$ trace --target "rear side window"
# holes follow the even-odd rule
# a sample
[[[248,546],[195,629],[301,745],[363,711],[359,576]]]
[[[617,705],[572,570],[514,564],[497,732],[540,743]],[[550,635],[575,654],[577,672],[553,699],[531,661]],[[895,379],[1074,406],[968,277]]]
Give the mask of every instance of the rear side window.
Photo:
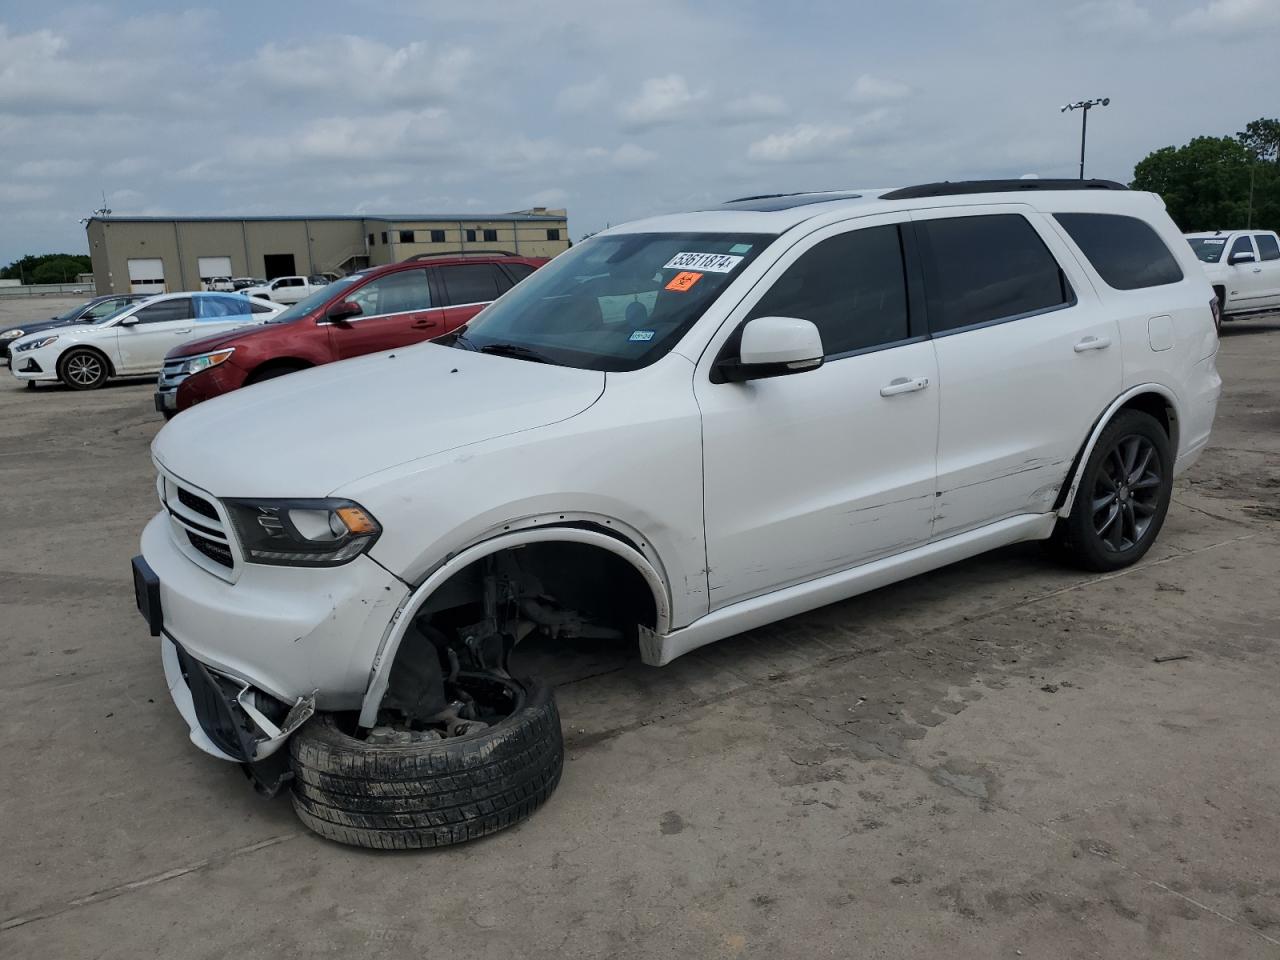
[[[918,221],[915,226],[922,260],[930,330],[934,333],[1009,319],[1073,304],[1075,298],[1057,262],[1029,222],[1018,214],[999,214]]]
[[[439,274],[445,285],[449,304],[454,305],[488,302],[496,299],[499,293],[498,280],[499,271],[491,264],[459,264],[439,267]],[[510,287],[508,282],[503,289]]]
[[[1110,214],[1082,213],[1060,213],[1053,215],[1079,247],[1102,279],[1114,289],[1132,290],[1180,282],[1184,278],[1181,268],[1163,241],[1149,224],[1137,218]]]
[[[134,315],[141,324],[188,320],[192,319],[192,307],[191,298],[183,297],[151,304],[140,308]]]
[[[514,282],[518,282],[534,272],[534,268],[529,264],[510,262],[503,265],[506,272],[513,278]]]
[[[1260,234],[1255,237],[1262,261],[1271,261],[1280,259],[1280,244],[1275,236],[1264,234]]]
[[[249,301],[249,306],[253,314],[261,314],[273,312],[273,308],[267,304],[253,301]]]
[[[231,317],[244,316],[248,314],[248,303],[244,297],[201,297],[195,298],[196,315],[198,320],[217,320]]]
[[[888,225],[857,230],[824,240],[802,255],[774,284],[751,311],[751,318],[770,315],[808,319],[818,327],[827,358],[908,339],[909,333],[907,292],[902,250],[898,226]]]

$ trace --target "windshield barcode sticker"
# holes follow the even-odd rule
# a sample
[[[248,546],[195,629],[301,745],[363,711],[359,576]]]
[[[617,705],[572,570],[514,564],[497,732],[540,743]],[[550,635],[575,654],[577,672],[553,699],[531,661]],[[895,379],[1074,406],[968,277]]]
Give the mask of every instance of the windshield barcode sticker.
[[[710,253],[692,252],[679,252],[665,265],[663,269],[695,270],[704,272],[723,273],[731,272],[744,258],[740,256]]]

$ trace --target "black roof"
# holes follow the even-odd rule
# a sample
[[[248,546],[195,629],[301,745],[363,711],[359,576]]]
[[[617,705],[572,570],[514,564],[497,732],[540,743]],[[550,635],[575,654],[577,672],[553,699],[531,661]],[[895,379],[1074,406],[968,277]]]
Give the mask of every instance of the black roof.
[[[776,194],[745,197],[728,201],[713,209],[773,212],[811,204],[860,198],[861,193],[828,191],[826,192],[807,192]]]
[[[880,196],[885,200],[900,200],[957,195],[1031,191],[1096,190],[1128,190],[1126,186],[1115,181],[1096,179],[995,179],[951,182],[947,181],[924,184],[894,190]]]

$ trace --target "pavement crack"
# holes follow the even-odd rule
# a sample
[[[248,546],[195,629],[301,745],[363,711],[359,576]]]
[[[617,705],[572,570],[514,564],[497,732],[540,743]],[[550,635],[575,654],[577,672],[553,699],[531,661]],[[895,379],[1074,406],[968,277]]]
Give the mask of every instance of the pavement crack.
[[[0,932],[11,930],[31,923],[49,919],[79,908],[113,899],[129,893],[229,862],[237,857],[253,853],[288,841],[300,835],[300,830],[279,835],[136,880],[126,882],[65,901],[51,902],[36,908],[0,921]]]

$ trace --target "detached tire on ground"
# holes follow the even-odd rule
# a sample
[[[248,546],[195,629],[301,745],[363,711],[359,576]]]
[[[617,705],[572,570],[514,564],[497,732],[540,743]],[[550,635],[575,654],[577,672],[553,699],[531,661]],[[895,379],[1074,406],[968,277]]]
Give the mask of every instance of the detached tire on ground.
[[[515,680],[525,696],[515,711],[496,725],[469,735],[406,745],[371,744],[343,732],[332,714],[318,715],[301,728],[291,741],[294,807],[303,824],[323,837],[341,843],[373,849],[407,849],[445,846],[489,835],[526,819],[545,802],[559,782],[563,764],[563,743],[558,712],[549,686]]]

